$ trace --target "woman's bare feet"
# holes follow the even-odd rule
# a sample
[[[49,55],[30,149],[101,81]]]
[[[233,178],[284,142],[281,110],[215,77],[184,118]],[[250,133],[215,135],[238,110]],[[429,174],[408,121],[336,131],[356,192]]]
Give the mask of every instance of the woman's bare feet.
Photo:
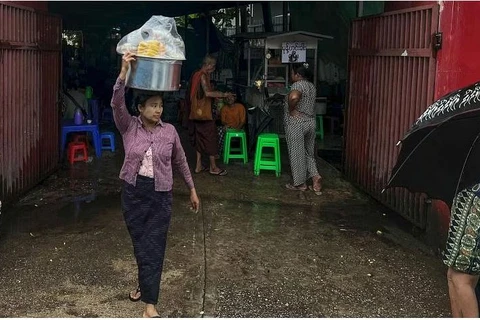
[[[313,184],[310,189],[316,193],[317,195],[321,195],[322,193],[322,187],[321,183],[322,177],[318,175],[318,176],[313,177],[312,180]]]
[[[158,318],[160,317],[155,307],[155,305],[151,304],[146,304],[145,309],[143,313],[143,317],[146,318],[154,318],[154,317]]]

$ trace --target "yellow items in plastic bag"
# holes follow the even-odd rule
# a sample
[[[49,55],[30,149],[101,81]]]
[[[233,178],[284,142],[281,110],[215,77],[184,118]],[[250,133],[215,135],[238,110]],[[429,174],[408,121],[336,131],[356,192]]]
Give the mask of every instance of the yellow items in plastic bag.
[[[160,41],[156,40],[149,40],[147,41],[141,41],[138,46],[137,51],[137,55],[141,56],[154,57],[163,55],[165,52],[165,45],[163,45]]]

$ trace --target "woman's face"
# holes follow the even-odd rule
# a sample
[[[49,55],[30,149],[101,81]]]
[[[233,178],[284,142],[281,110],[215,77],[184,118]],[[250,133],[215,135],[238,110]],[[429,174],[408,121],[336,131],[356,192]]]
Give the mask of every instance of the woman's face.
[[[298,74],[294,72],[296,71],[292,70],[291,71],[291,81],[294,82],[298,81]]]
[[[206,71],[207,73],[211,73],[215,71],[216,65],[216,63],[214,62],[212,63],[210,63],[206,65]]]
[[[141,105],[138,106],[139,111],[143,119],[151,123],[151,124],[155,123],[156,124],[160,120],[163,110],[163,101],[161,97],[159,96],[155,96],[148,99],[143,106]]]

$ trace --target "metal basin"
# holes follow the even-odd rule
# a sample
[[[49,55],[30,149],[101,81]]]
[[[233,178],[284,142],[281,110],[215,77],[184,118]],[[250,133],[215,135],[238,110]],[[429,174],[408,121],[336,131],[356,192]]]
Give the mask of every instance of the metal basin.
[[[137,56],[135,61],[131,61],[131,67],[127,75],[126,86],[137,89],[152,91],[178,91],[180,87],[180,81],[182,62],[175,60],[167,60],[142,57]]]

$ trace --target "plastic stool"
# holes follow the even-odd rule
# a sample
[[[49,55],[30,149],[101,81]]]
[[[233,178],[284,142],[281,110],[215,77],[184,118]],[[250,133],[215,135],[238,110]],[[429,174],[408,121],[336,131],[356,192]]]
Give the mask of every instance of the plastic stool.
[[[100,113],[99,115],[99,110],[100,104],[99,106],[100,101],[97,99],[93,99],[93,98],[88,100],[89,109],[90,113],[90,117],[96,125],[97,124],[99,123],[99,119]]]
[[[320,136],[320,139],[323,140],[324,138],[323,118],[323,115],[317,114],[316,117],[316,136]]]
[[[113,153],[115,150],[115,134],[111,132],[103,132],[101,134],[102,150],[111,150]],[[108,139],[108,145],[106,144],[104,144],[104,140]]]
[[[228,129],[226,131],[224,146],[224,164],[228,164],[230,159],[243,159],[245,165],[248,161],[247,151],[246,134],[244,130]],[[235,138],[241,139],[239,148],[231,148],[231,140]],[[232,151],[237,153],[232,154]]]
[[[73,163],[79,161],[83,161],[87,162],[88,160],[88,156],[86,144],[83,142],[70,142],[68,146],[68,158],[69,162],[73,165]],[[76,157],[77,151],[81,151],[82,152],[82,156],[80,157]]]
[[[91,86],[87,86],[85,89],[85,97],[88,101],[88,99],[92,99],[93,95],[93,88]]]
[[[73,138],[72,142],[85,142],[86,144],[88,143],[88,139],[87,135],[83,134],[75,134]]]
[[[280,145],[278,134],[270,133],[263,133],[258,136],[255,156],[254,167],[254,173],[257,177],[261,170],[272,170],[276,172],[276,176],[279,177],[281,173]],[[271,153],[263,153],[263,148],[273,148],[274,150],[273,154]]]
[[[113,110],[110,108],[105,108],[102,112],[102,120],[109,123],[113,122]]]

